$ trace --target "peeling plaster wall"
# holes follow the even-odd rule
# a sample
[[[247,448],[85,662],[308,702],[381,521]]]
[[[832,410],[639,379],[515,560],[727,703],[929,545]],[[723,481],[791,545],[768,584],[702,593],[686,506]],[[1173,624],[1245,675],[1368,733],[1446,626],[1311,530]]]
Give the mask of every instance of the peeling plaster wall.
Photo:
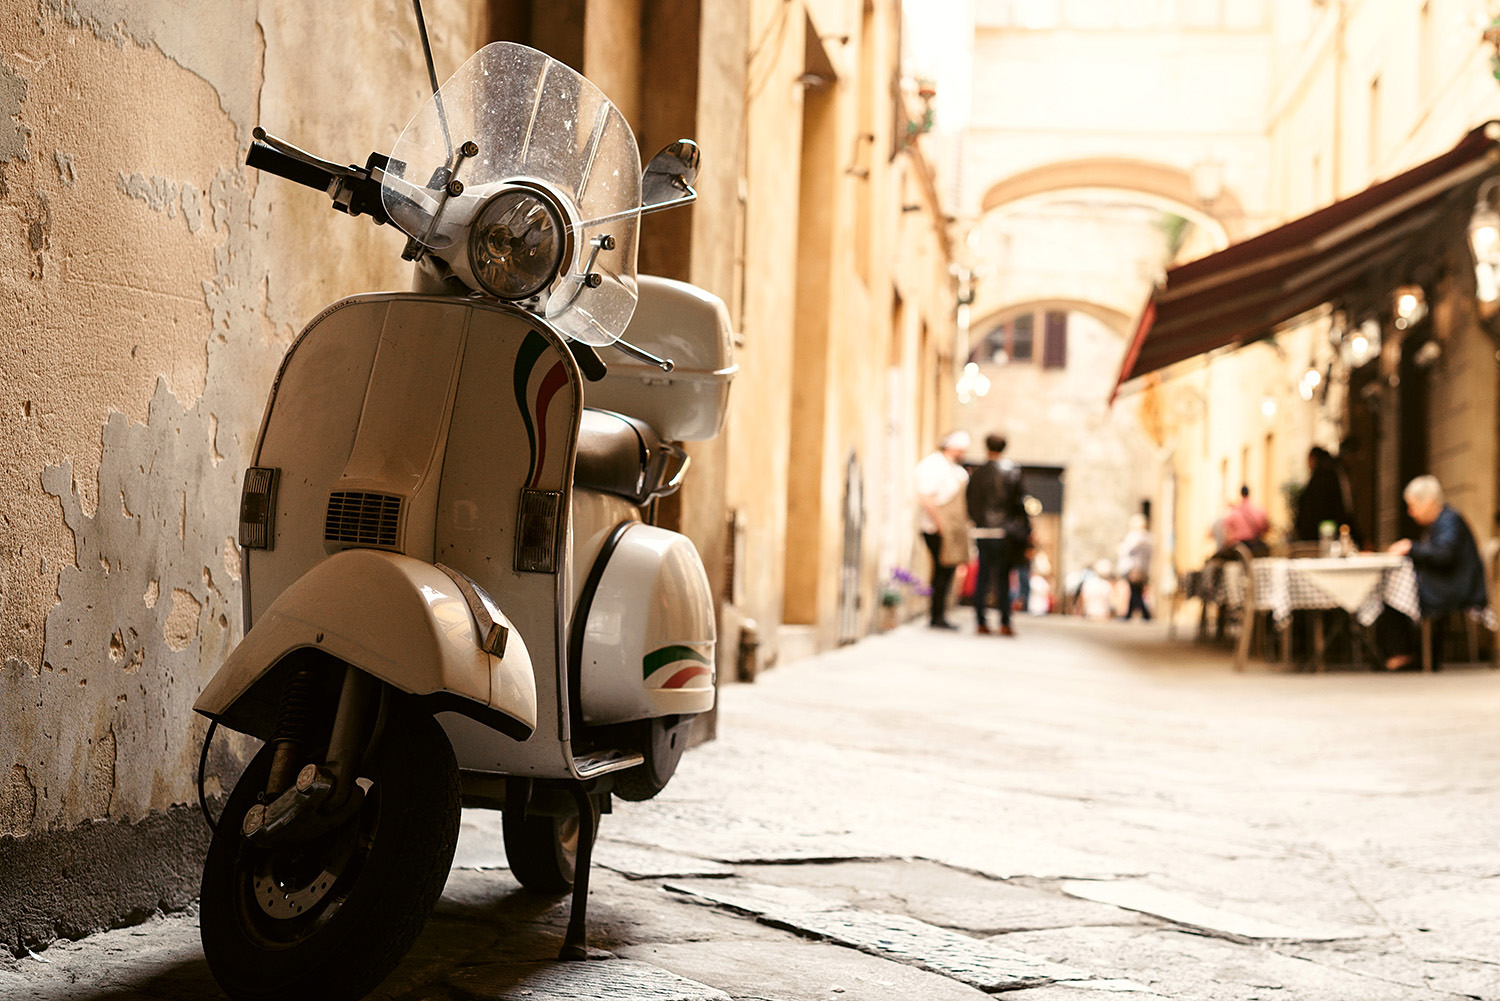
[[[169,0],[45,0],[0,6],[0,253],[12,266],[0,273],[0,762],[0,878],[16,858],[55,859],[71,844],[138,843],[192,858],[203,836],[141,838],[142,824],[202,824],[190,809],[203,722],[190,711],[198,693],[240,635],[240,559],[235,542],[239,488],[276,364],[300,325],[334,297],[409,283],[396,233],[329,211],[327,197],[241,166],[254,124],[337,160],[362,160],[371,149],[387,150],[426,96],[426,77],[409,4],[398,0],[306,4],[293,0],[221,0],[210,15],[187,17]],[[194,866],[152,866],[145,859],[140,880],[99,891],[97,881],[0,879],[0,940],[13,947],[78,933],[192,899]],[[456,0],[427,0],[440,77],[452,72],[475,48],[482,9]],[[212,760],[209,793],[224,791],[250,747],[230,738]]]

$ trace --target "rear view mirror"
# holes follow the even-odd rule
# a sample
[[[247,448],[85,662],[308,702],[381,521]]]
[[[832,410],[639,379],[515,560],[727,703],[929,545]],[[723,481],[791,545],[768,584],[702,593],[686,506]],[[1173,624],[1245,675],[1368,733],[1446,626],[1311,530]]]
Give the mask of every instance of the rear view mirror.
[[[696,143],[686,138],[670,144],[655,155],[647,165],[642,178],[642,196],[641,213],[645,214],[688,204],[696,200],[696,192],[693,186],[699,166],[700,153]]]

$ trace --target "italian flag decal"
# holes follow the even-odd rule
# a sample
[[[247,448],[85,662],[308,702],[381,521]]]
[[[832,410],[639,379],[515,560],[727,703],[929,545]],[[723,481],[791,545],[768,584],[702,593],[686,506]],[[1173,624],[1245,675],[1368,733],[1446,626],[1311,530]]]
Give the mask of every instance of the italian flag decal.
[[[533,330],[528,334],[518,353],[513,378],[514,394],[527,432],[530,456],[526,485],[536,489],[541,483],[548,457],[548,411],[554,399],[568,384],[566,369],[560,360],[555,360],[549,342]]]
[[[712,685],[713,668],[706,656],[690,647],[679,645],[674,645],[657,650],[646,655],[643,659],[645,681],[647,688],[664,689],[705,688]]]

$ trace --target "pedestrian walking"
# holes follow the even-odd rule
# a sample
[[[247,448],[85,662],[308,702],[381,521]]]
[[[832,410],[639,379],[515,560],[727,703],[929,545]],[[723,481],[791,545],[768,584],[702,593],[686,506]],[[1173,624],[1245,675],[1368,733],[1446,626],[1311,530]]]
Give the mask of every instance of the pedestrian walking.
[[[974,597],[978,633],[988,635],[988,597],[992,590],[996,595],[1000,613],[999,635],[1012,637],[1010,581],[1011,568],[1022,561],[1030,544],[1030,523],[1025,511],[1020,468],[1001,457],[1007,446],[1005,436],[992,433],[986,437],[987,461],[974,469],[966,489],[968,514],[974,525],[973,535],[978,554],[978,569]]]
[[[940,441],[936,450],[921,460],[915,470],[919,507],[919,527],[932,558],[930,627],[955,630],[946,615],[948,596],[956,567],[966,562],[968,555],[967,521],[964,492],[970,476],[959,461],[972,443],[969,434],[961,430],[951,432]]]
[[[1144,621],[1150,621],[1152,616],[1144,600],[1144,591],[1148,581],[1153,545],[1153,541],[1144,515],[1136,514],[1131,517],[1128,530],[1118,549],[1116,570],[1118,575],[1127,582],[1129,589],[1129,602],[1124,618],[1129,621],[1139,609]]]

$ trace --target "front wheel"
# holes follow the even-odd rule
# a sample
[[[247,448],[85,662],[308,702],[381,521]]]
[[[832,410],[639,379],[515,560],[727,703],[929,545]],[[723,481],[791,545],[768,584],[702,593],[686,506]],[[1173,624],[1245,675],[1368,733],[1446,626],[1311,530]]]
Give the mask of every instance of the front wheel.
[[[359,785],[368,785],[361,810],[339,829],[302,843],[264,848],[241,837],[241,819],[265,787],[272,752],[269,745],[258,754],[235,787],[211,842],[201,888],[200,918],[203,947],[211,972],[234,1001],[265,1001],[304,997],[334,1000],[362,998],[392,970],[416,939],[445,885],[456,844],[460,815],[458,770],[451,746],[436,721],[394,694],[379,748],[361,765]]]

